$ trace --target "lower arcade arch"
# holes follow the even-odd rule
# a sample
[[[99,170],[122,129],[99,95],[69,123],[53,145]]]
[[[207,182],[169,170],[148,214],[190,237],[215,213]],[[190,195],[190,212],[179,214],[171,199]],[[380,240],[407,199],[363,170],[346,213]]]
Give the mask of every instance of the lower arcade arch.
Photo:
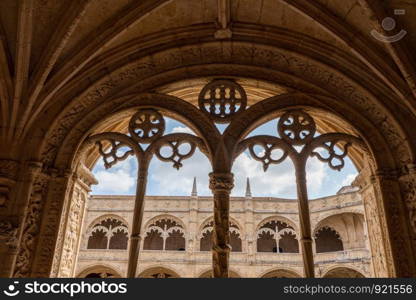
[[[207,270],[203,272],[197,277],[200,278],[213,278],[212,270]],[[229,278],[241,278],[241,276],[236,272],[232,270],[229,270]]]
[[[122,277],[119,272],[114,269],[111,267],[100,265],[96,265],[98,266],[93,266],[89,267],[78,274],[77,278],[122,278]]]
[[[138,276],[138,278],[180,278],[180,276],[174,271],[169,268],[161,266],[159,267],[153,267],[145,270],[141,272]]]
[[[276,270],[271,270],[266,272],[259,277],[263,278],[301,278],[301,276],[296,272],[291,270],[283,269],[274,269]]]
[[[360,272],[354,269],[347,267],[336,267],[326,272],[322,277],[325,278],[365,278],[365,276]]]

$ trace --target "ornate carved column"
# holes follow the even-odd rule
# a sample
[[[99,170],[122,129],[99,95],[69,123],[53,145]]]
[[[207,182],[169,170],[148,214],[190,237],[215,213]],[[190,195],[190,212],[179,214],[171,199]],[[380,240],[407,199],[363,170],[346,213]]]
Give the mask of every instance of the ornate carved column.
[[[229,264],[229,254],[231,248],[229,244],[229,204],[231,191],[234,186],[233,173],[214,173],[209,174],[210,181],[209,182],[209,186],[212,191],[214,200],[214,221],[213,244],[213,276],[217,278],[228,278]]]
[[[44,204],[42,211],[42,217],[40,225],[40,231],[35,254],[33,260],[34,260],[31,272],[32,277],[52,277],[56,276],[56,257],[62,250],[64,236],[63,232],[62,217],[67,214],[70,193],[73,185],[73,173],[69,170],[61,170],[53,169],[48,171],[50,173],[48,190],[46,195],[40,199]]]
[[[82,163],[77,167],[77,172],[73,174],[71,181],[72,185],[68,196],[68,200],[66,204],[65,213],[61,218],[61,227],[58,239],[63,245],[57,245],[55,252],[55,256],[51,274],[54,277],[73,277],[77,259],[77,256],[81,239],[82,225],[85,212],[85,206],[88,195],[91,190],[91,185],[98,183],[91,172]]]
[[[19,230],[19,245],[18,252],[15,259],[13,269],[13,277],[30,277],[30,273],[33,262],[38,235],[40,230],[41,214],[44,200],[47,190],[50,176],[41,171],[41,164],[37,163],[30,163],[27,168],[26,174],[26,178],[22,184],[22,189],[17,197],[14,210],[16,214],[20,214],[19,206],[24,206],[25,210],[20,218],[20,222],[21,226]]]
[[[18,229],[17,224],[19,224],[17,217],[11,218],[10,217],[12,209],[11,204],[13,196],[12,195],[12,191],[18,180],[19,162],[12,160],[0,159],[0,255],[1,259],[0,264],[0,277],[10,277],[12,272],[13,263],[17,253]]]
[[[376,175],[369,175],[369,170],[364,169],[353,185],[360,185],[366,216],[368,233],[372,256],[372,263],[375,277],[410,277],[415,276],[415,263],[414,254],[411,243],[411,235],[404,205],[403,204],[397,172],[385,170],[376,172]]]
[[[383,225],[387,230],[388,237],[386,241],[390,240],[390,247],[386,247],[387,250],[392,252],[391,255],[393,262],[395,274],[393,275],[396,277],[412,277],[416,276],[415,252],[413,251],[412,238],[408,212],[407,214],[405,203],[402,198],[397,172],[388,170],[386,171],[383,170],[376,173],[376,190],[378,195],[380,195],[384,202],[385,220]]]
[[[401,189],[402,197],[404,201],[407,208],[407,212],[408,214],[411,231],[411,236],[412,234],[414,256],[416,256],[416,164],[412,164],[407,167],[407,172],[399,178],[399,181]]]
[[[12,264],[14,260],[17,253],[17,247],[18,243],[17,238],[17,233],[18,229],[17,226],[10,221],[6,220],[0,220],[0,253],[1,257],[0,264],[0,278],[6,277],[10,277],[12,273]]]
[[[386,277],[395,272],[390,268],[392,267],[391,262],[387,261],[388,254],[385,248],[389,243],[385,242],[386,235],[383,235],[382,230],[382,220],[384,213],[380,211],[379,207],[381,203],[377,201],[374,176],[372,178],[369,168],[364,168],[354,182],[353,185],[360,187],[360,193],[361,193],[365,211],[369,236],[369,242],[371,249],[372,261],[372,265],[375,277]]]

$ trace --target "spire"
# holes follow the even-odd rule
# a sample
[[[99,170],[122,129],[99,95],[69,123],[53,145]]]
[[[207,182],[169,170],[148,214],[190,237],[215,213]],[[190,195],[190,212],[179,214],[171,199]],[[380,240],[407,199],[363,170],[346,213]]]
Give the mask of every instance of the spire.
[[[194,177],[193,184],[193,186],[191,196],[197,196],[197,186],[196,177]]]
[[[251,190],[249,177],[247,177],[246,188],[245,198],[246,197],[252,197],[252,195]]]

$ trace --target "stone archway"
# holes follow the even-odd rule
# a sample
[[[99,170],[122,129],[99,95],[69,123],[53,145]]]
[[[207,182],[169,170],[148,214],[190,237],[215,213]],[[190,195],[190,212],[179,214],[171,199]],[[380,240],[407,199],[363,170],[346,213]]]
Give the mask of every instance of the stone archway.
[[[197,277],[199,278],[213,278],[212,274],[212,270],[208,270],[210,271],[206,271],[202,273]],[[237,272],[230,270],[229,273],[229,278],[241,278],[241,277]]]
[[[180,276],[175,272],[168,268],[162,267],[152,267],[140,273],[138,277],[141,278],[180,278]]]
[[[64,267],[66,275],[71,272],[71,255],[78,243],[76,236],[78,218],[77,211],[83,200],[73,196],[78,190],[86,194],[91,179],[78,161],[79,147],[98,125],[99,120],[107,118],[128,102],[131,109],[144,103],[131,104],[139,94],[158,92],[169,84],[192,78],[205,78],[244,77],[279,85],[286,94],[301,93],[305,101],[296,98],[296,105],[319,108],[328,113],[345,117],[365,140],[371,150],[370,161],[361,160],[361,176],[354,184],[360,186],[366,209],[372,247],[375,252],[376,276],[414,276],[416,272],[414,257],[416,236],[416,133],[409,124],[415,124],[415,60],[405,42],[382,45],[368,37],[369,26],[380,26],[386,10],[394,8],[388,3],[383,7],[375,1],[361,1],[355,8],[360,14],[361,22],[350,22],[339,5],[316,4],[309,1],[267,1],[271,9],[257,9],[260,2],[253,0],[248,4],[222,8],[211,5],[209,18],[194,18],[196,14],[178,14],[166,19],[165,14],[175,5],[181,13],[192,1],[146,0],[127,4],[122,1],[112,5],[104,16],[96,16],[98,1],[72,1],[70,9],[64,10],[60,1],[35,5],[30,1],[21,1],[9,11],[13,17],[2,19],[0,54],[2,79],[0,85],[2,115],[1,136],[7,146],[1,149],[0,172],[1,177],[0,202],[2,209],[4,235],[8,245],[1,255],[5,257],[2,274],[20,276],[57,276],[59,268]],[[220,146],[209,151],[213,159],[214,173],[212,177],[214,189],[232,189],[232,178],[229,173],[232,160],[228,156],[244,133],[237,134],[233,128],[223,139],[216,137],[207,144]],[[267,15],[274,10],[287,12],[295,22],[285,22]],[[279,108],[266,102],[256,107],[263,115]],[[239,126],[254,126],[257,121],[246,114]],[[224,240],[217,250],[226,256],[227,248]],[[147,25],[160,23],[163,31]],[[68,258],[65,264],[57,263],[62,256]],[[199,2],[198,11],[202,12],[207,8]],[[381,242],[372,236],[382,236]],[[186,114],[195,112],[188,108]],[[222,27],[218,31],[218,19]]]
[[[121,278],[122,276],[116,271],[110,267],[99,265],[95,266],[92,266],[87,268],[79,273],[76,277],[79,278]]]
[[[353,269],[346,267],[337,267],[328,271],[323,277],[324,278],[365,278],[365,276],[359,272]]]
[[[300,278],[301,276],[295,272],[290,270],[282,269],[278,269],[270,271],[269,271],[262,275],[261,274],[261,278]]]
[[[339,95],[340,91],[337,86],[327,90],[335,94],[329,97],[327,91],[324,95],[308,94],[290,94],[279,97],[279,104],[274,106],[273,102],[276,102],[277,98],[267,100],[250,111],[251,116],[247,113],[243,119],[247,120],[248,124],[238,124],[242,127],[251,128],[258,122],[272,111],[276,111],[285,107],[302,106],[314,107],[323,110],[329,110],[334,113],[346,116],[350,115],[355,117],[359,116],[360,121],[355,123],[350,120],[346,120],[362,127],[357,130],[361,133],[366,133],[373,135],[366,140],[370,144],[377,144],[377,146],[370,147],[376,161],[377,169],[389,170],[393,170],[397,169],[397,165],[405,165],[412,161],[412,153],[409,153],[403,138],[403,127],[398,126],[399,120],[396,120],[386,113],[386,109],[381,105],[372,99],[370,94],[363,91],[363,89],[348,81],[349,79],[336,74],[339,82],[343,82],[349,89],[348,95]],[[39,152],[44,152],[40,157],[45,166],[54,166],[58,169],[58,173],[56,187],[49,187],[49,190],[54,190],[54,197],[65,192],[68,180],[65,176],[65,170],[71,169],[76,154],[76,150],[82,140],[88,132],[81,128],[95,128],[98,119],[102,119],[109,112],[114,113],[116,107],[120,109],[127,109],[133,107],[135,102],[144,105],[154,105],[156,102],[151,97],[156,99],[162,97],[159,95],[149,95],[144,96],[138,101],[135,94],[123,97],[111,97],[106,93],[92,94],[84,93],[85,97],[79,97],[73,104],[72,108],[68,108],[61,113],[61,117],[55,120],[56,128],[50,129],[48,135],[51,139],[45,145],[44,149]],[[401,198],[397,180],[391,181],[389,174],[386,178],[386,173],[377,172],[377,184],[382,186],[376,189],[378,196],[389,197],[387,216],[396,215],[404,216],[404,212],[403,203],[396,201],[397,197]],[[259,79],[274,72],[278,75],[279,71],[265,68],[261,56],[257,56],[257,61],[250,60],[245,62],[242,67],[234,67],[235,60],[232,64],[225,67],[219,68],[214,72],[209,68],[204,68],[204,64],[199,66],[201,75],[211,74],[219,72],[228,75],[237,73],[237,69],[253,71],[253,76],[258,76]],[[281,60],[283,55],[284,66],[287,67],[288,61],[297,63],[290,66],[294,74],[298,73],[298,89],[310,87],[315,92],[322,93],[316,85],[318,80],[322,80],[316,72],[304,74],[306,77],[300,75],[299,64],[300,60],[305,58],[296,55],[296,59],[288,59],[287,53],[265,47],[271,54],[274,50]],[[232,145],[236,143],[236,139],[243,137],[245,133],[243,132],[236,134],[236,126],[232,124],[225,133],[226,147],[231,146],[225,151],[232,152]],[[33,185],[40,187],[35,189],[37,197],[45,197],[47,192],[44,188],[45,182],[49,180],[48,176],[41,175]],[[169,69],[173,67],[167,62],[166,78],[170,78],[169,81],[187,76],[183,65],[178,68],[174,73],[170,74]],[[409,225],[406,219],[394,224],[405,228],[399,231],[405,235],[409,235]],[[153,84],[151,80],[158,81],[161,72],[153,76],[148,76],[147,83],[144,79],[142,87]],[[54,203],[48,203],[47,206],[57,207],[56,216],[58,217],[61,210],[58,208],[63,204],[62,199]],[[377,209],[386,209],[381,202],[369,208],[369,211],[376,212],[375,215],[379,215]],[[53,245],[56,238],[50,237],[54,235],[52,232],[46,235],[49,240],[44,242],[39,245]],[[387,227],[391,220],[388,216],[388,220],[377,220],[375,226]],[[293,74],[276,78],[275,81],[280,83],[285,80],[293,79]],[[414,264],[406,261],[402,261],[395,263],[406,269]],[[337,103],[333,96],[336,96],[345,101],[351,101],[348,106],[342,103]],[[200,46],[199,51],[206,51],[200,49],[213,48],[218,47],[218,44],[206,45]],[[385,241],[383,248],[396,247],[397,243]],[[48,269],[47,264],[43,261],[38,263],[39,270],[44,270]],[[379,269],[388,274],[392,274],[397,271],[392,269],[388,271],[384,266]],[[217,61],[229,62],[230,57],[216,57]],[[70,133],[67,128],[63,128],[61,124],[69,127],[76,123],[78,123]],[[325,67],[314,65],[311,70],[315,71]],[[185,115],[196,111],[188,106]],[[393,260],[393,256],[389,254],[380,254],[380,256],[390,256],[389,260]],[[181,58],[182,63],[189,61],[185,56]],[[81,116],[88,111],[81,107],[89,107],[88,115]],[[276,69],[283,69],[283,65],[276,64]],[[387,190],[396,190],[395,194],[388,193]],[[390,237],[402,241],[406,240],[399,237]],[[199,132],[208,132],[200,126]],[[195,64],[195,60],[192,60],[193,64],[192,68],[198,68]],[[410,245],[404,247],[406,251],[410,251]],[[106,88],[108,90],[108,83],[101,82]],[[405,257],[403,255],[400,259],[407,260],[410,256]],[[45,259],[48,256],[44,254],[38,254]],[[254,47],[248,52],[256,51]],[[247,45],[243,45],[242,49],[246,49]],[[219,137],[211,137],[212,141]],[[51,247],[48,248],[46,252],[51,251]],[[296,101],[289,101],[289,99],[296,99]],[[377,199],[370,199],[374,203]],[[334,70],[327,69],[328,73]],[[274,80],[270,75],[269,80]],[[53,195],[48,195],[49,200]],[[34,251],[34,249],[29,249],[29,252]],[[210,142],[211,146],[216,142]],[[172,55],[174,52],[178,50],[172,50]],[[177,55],[184,55],[177,52]],[[44,251],[39,248],[37,251]],[[205,126],[211,127],[207,123]],[[395,127],[400,129],[395,131]],[[413,272],[408,270],[403,272]],[[387,238],[386,231],[384,235]],[[205,119],[201,116],[201,120]],[[378,126],[374,126],[377,122]],[[36,222],[40,222],[39,218]],[[49,225],[49,228],[54,227]],[[393,211],[391,214],[389,210]],[[392,251],[388,249],[387,252]],[[22,261],[18,263],[21,265]]]

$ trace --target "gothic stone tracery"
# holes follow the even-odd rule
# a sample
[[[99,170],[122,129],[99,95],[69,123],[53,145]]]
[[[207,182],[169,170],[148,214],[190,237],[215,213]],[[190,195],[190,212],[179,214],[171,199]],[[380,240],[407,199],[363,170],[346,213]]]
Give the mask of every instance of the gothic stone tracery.
[[[415,276],[415,181],[414,174],[416,135],[414,129],[416,104],[415,59],[410,47],[415,41],[411,33],[396,43],[380,43],[369,34],[370,30],[382,31],[382,21],[395,7],[393,1],[354,1],[333,0],[331,4],[308,1],[265,1],[248,0],[243,4],[234,6],[232,1],[218,1],[218,5],[208,5],[207,1],[178,0],[110,1],[20,1],[1,1],[0,10],[5,12],[0,19],[0,219],[16,227],[16,249],[7,249],[2,276],[58,276],[62,257],[72,257],[80,243],[72,233],[78,229],[84,199],[78,202],[76,185],[80,184],[85,193],[89,188],[78,181],[80,150],[86,137],[106,130],[101,121],[142,108],[180,115],[189,122],[204,145],[213,167],[211,179],[225,184],[212,184],[218,211],[213,221],[219,235],[215,237],[221,276],[226,276],[229,247],[227,210],[232,181],[230,174],[235,146],[269,114],[307,107],[320,112],[326,132],[339,131],[335,119],[325,120],[325,113],[341,116],[351,126],[346,133],[362,137],[369,149],[363,152],[352,149],[350,153],[360,170],[365,173],[360,184],[363,196],[376,276]],[[188,96],[186,80],[202,80],[210,84],[201,98]],[[176,141],[164,140],[173,150],[174,156],[155,155],[179,168],[186,157],[178,154]],[[410,32],[415,30],[411,14],[397,16],[397,23]],[[215,129],[214,122],[231,122],[223,137]],[[182,84],[182,88],[172,90],[169,97],[162,92],[170,84]],[[415,4],[408,1],[402,6],[408,11],[414,10]],[[351,11],[360,16],[358,23],[347,17]],[[63,273],[68,274],[75,260],[71,258]],[[156,128],[140,127],[146,131],[144,139]],[[291,22],[274,16],[281,11]],[[28,174],[33,166],[40,169],[38,174]],[[146,171],[138,174],[143,187]],[[327,144],[324,148],[331,152],[335,145]],[[199,99],[206,109],[196,107]],[[270,156],[266,164],[278,161]],[[141,237],[133,231],[133,241]]]

